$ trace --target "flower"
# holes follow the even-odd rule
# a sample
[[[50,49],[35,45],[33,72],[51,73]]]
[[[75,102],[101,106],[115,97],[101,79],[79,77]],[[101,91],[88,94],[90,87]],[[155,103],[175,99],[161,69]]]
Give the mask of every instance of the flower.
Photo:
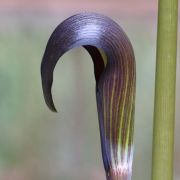
[[[103,161],[106,174],[107,180],[130,180],[131,178],[133,151],[133,137],[135,94],[135,60],[132,46],[128,38],[119,25],[109,18],[103,15],[92,13],[82,13],[70,17],[61,23],[53,32],[48,42],[43,58],[41,66],[42,85],[45,101],[48,106],[52,111],[56,111],[52,97],[51,90],[53,79],[53,73],[56,63],[63,54],[72,48],[82,46],[88,51],[92,58],[94,63],[94,68],[96,83],[96,94],[99,124]]]

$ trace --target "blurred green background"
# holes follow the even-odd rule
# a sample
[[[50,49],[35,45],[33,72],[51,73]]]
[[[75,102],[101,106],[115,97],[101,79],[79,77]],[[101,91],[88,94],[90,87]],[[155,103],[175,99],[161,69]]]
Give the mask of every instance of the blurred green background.
[[[105,0],[100,2],[93,0],[91,2],[79,0],[75,2],[71,0],[63,1],[56,1],[41,0],[37,2],[33,0],[26,0],[2,1],[0,3],[0,180],[84,180],[104,180],[105,178],[101,157],[100,142],[99,136],[95,94],[95,83],[91,58],[83,48],[74,49],[65,54],[57,64],[54,75],[53,96],[58,113],[52,113],[46,106],[43,98],[40,75],[40,66],[41,60],[48,38],[56,26],[66,18],[75,13],[86,11],[92,11],[102,13],[109,16],[121,25],[131,40],[134,48],[137,66],[137,83],[135,129],[135,151],[133,169],[133,180],[150,180],[151,169],[152,133],[153,110],[156,36],[156,28],[157,1],[140,0],[128,1],[123,0],[107,2]],[[180,86],[180,64],[178,55],[177,90],[177,102],[175,152],[175,180],[180,180],[180,144],[179,140],[180,122],[180,112],[178,111],[180,104],[180,98],[179,94]]]

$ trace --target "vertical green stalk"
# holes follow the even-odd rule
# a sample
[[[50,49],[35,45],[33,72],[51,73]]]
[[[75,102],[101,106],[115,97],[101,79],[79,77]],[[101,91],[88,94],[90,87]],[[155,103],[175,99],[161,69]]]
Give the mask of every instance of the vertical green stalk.
[[[177,37],[177,32],[178,10],[178,0],[159,0],[158,17],[158,23],[157,46],[157,53],[156,72],[155,95],[154,123],[153,148],[152,176],[152,180],[173,180],[173,163],[174,141],[174,130],[175,108],[175,95],[176,71]]]

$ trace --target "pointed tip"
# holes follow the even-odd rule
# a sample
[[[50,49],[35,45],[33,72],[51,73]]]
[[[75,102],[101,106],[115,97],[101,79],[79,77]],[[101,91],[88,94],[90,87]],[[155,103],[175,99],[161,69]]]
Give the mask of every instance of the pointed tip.
[[[52,112],[56,112],[57,114],[57,111],[53,101],[51,90],[51,85],[49,86],[47,86],[43,84],[43,88],[44,98],[46,103],[48,107]]]
[[[57,112],[57,111],[54,104],[51,91],[53,79],[53,77],[51,73],[44,73],[47,72],[42,70],[41,72],[43,73],[41,73],[42,77],[42,86],[44,98],[47,105],[49,109],[53,112]]]
[[[44,94],[44,98],[47,105],[49,109],[53,112],[57,113],[57,111],[53,101],[51,92],[48,94]]]
[[[54,104],[50,104],[52,105],[48,105],[48,107],[52,112],[57,113],[58,112],[55,107]]]

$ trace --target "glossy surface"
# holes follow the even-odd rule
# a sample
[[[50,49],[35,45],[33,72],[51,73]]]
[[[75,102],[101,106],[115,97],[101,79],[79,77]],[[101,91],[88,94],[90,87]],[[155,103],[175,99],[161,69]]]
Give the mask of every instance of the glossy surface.
[[[67,19],[56,28],[49,40],[44,54],[41,66],[41,70],[43,90],[45,99],[48,106],[51,110],[56,111],[52,98],[51,90],[53,78],[53,73],[56,63],[63,54],[72,48],[82,46],[90,47],[89,53],[90,53],[94,62],[95,75],[96,79],[96,94],[98,111],[101,142],[103,160],[106,173],[107,179],[112,180],[120,179],[125,180],[131,179],[133,148],[133,137],[134,115],[135,85],[135,63],[133,50],[130,42],[125,34],[118,24],[117,24],[109,18],[102,15],[91,13],[85,13],[81,14],[78,14]],[[99,49],[103,50],[107,58],[107,64],[103,66],[102,62],[103,58],[97,50]],[[96,51],[96,53],[91,53]]]

